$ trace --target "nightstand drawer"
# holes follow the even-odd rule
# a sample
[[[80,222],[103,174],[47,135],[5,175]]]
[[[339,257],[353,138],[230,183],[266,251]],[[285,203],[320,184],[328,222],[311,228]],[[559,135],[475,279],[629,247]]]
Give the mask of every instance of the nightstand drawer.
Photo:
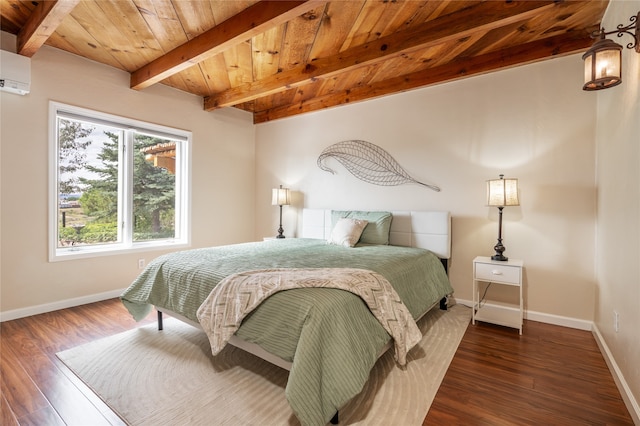
[[[518,285],[520,284],[520,272],[521,268],[495,264],[477,263],[475,265],[475,279],[491,282],[497,282],[510,283]]]

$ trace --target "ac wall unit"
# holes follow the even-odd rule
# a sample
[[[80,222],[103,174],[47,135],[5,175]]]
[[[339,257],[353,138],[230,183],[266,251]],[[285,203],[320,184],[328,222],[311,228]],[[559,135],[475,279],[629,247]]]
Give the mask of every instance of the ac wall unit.
[[[0,90],[18,94],[25,95],[30,92],[31,72],[31,59],[5,50],[0,50]]]

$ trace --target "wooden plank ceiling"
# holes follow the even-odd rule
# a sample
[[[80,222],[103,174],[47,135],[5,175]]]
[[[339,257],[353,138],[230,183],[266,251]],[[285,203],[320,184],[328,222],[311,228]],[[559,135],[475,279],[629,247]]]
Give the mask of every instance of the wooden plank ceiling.
[[[609,1],[583,1],[345,0],[330,1],[182,0],[69,0],[47,1],[0,0],[1,29],[17,36],[16,52],[31,57],[45,44],[129,72],[132,90],[141,90],[159,83],[201,96],[205,110],[234,107],[252,112],[257,123],[373,98],[586,50],[593,42],[590,35],[599,25]],[[576,75],[576,90],[580,90],[582,76]]]

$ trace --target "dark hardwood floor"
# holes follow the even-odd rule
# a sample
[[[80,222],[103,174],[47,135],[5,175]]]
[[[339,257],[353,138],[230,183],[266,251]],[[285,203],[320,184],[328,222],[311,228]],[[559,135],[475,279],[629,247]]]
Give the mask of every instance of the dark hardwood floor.
[[[505,425],[509,424],[564,425],[629,425],[633,424],[591,333],[534,322],[526,322],[523,337],[514,330],[483,324],[469,326],[428,414],[424,425]],[[140,324],[134,322],[117,299],[6,322],[0,324],[0,425],[121,425],[122,421],[56,358],[55,353],[90,341],[111,335],[154,321],[153,315]]]
[[[632,425],[632,419],[621,397],[603,357],[591,332],[525,320],[523,335],[519,335],[517,330],[483,323],[469,325],[423,425]]]

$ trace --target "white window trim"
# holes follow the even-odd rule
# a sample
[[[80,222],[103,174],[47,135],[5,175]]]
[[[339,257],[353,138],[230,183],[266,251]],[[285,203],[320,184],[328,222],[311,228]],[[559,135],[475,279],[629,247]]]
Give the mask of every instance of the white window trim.
[[[176,249],[189,247],[191,243],[191,148],[192,132],[168,127],[61,103],[50,100],[49,105],[49,218],[49,261],[52,262],[130,253],[142,251]],[[59,111],[70,117],[86,117],[121,127],[135,128],[142,133],[146,131],[151,134],[185,141],[183,154],[176,163],[176,176],[181,176],[176,181],[176,199],[181,199],[181,209],[176,209],[175,224],[176,237],[170,240],[131,242],[130,236],[124,235],[124,242],[101,245],[81,246],[70,248],[58,248],[58,192],[57,179],[58,169],[57,118]],[[132,185],[128,184],[125,189],[127,204],[131,195]],[[130,180],[133,170],[127,170],[125,180]]]

